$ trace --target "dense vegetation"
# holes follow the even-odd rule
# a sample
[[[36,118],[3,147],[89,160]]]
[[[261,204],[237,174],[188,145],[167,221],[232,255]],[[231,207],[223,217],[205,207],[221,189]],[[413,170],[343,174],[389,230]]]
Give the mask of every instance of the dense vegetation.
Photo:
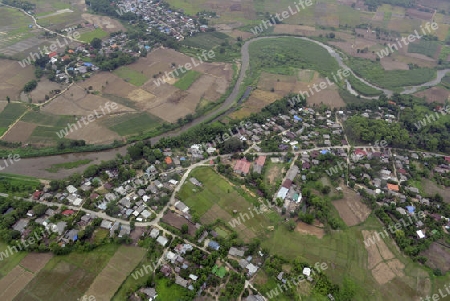
[[[386,97],[382,96],[379,100],[358,104],[349,104],[347,109],[354,110],[359,110],[362,114],[366,109],[377,110],[387,115],[389,108],[390,110],[389,114],[399,117],[399,123],[389,123],[383,119],[370,119],[356,115],[348,119],[345,124],[345,129],[349,139],[367,144],[373,143],[378,140],[386,140],[391,147],[395,147],[411,149],[421,149],[436,152],[450,153],[450,119],[448,115],[436,112],[439,107],[444,107],[442,104],[428,103],[411,95],[404,95],[394,94],[389,104]],[[425,121],[426,124],[421,125]]]
[[[431,80],[436,76],[436,71],[428,68],[418,68],[411,70],[396,70],[388,71],[384,70],[380,63],[357,58],[353,58],[349,60],[349,65],[356,74],[371,83],[377,86],[390,89],[401,89],[406,86],[410,86],[422,84]]]
[[[310,69],[318,71],[322,76],[329,76],[332,80],[332,73],[338,70],[339,66],[335,59],[322,47],[312,42],[294,38],[277,38],[275,39],[266,39],[253,42],[249,47],[250,61],[250,73],[259,72],[262,70],[269,72],[278,74],[293,75],[296,70],[301,69]]]
[[[406,8],[413,7],[415,4],[416,0],[364,0],[365,4],[368,5],[369,10],[372,11],[376,11],[377,7],[382,5],[383,4],[390,4],[392,5],[406,7]]]

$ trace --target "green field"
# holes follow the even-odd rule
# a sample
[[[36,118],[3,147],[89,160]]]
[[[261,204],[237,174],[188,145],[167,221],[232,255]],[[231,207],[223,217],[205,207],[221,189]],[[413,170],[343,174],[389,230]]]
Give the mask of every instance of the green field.
[[[107,36],[109,34],[100,28],[96,28],[95,30],[81,34],[79,40],[84,41],[88,43],[92,41],[95,38],[99,38],[101,39]]]
[[[192,70],[188,70],[185,74],[183,74],[181,78],[176,82],[175,82],[174,86],[182,90],[186,90],[202,75],[200,72]]]
[[[0,28],[8,28],[8,30],[2,30],[1,40],[0,43],[0,47],[4,47],[12,45],[18,42],[36,35],[36,32],[32,32],[33,29],[30,29],[28,26],[32,23],[31,19],[18,10],[0,6]]]
[[[116,132],[122,136],[127,136],[146,132],[156,128],[158,125],[162,124],[162,120],[157,117],[144,112],[145,113],[131,114],[127,114],[120,116],[115,116],[101,121],[103,125]]]
[[[0,279],[2,278],[10,272],[13,268],[17,266],[22,259],[29,253],[25,252],[14,252],[11,256],[11,253],[7,258],[3,258],[0,262]],[[7,244],[0,242],[0,252],[2,252],[6,251],[9,253]]]
[[[85,253],[78,253],[74,252],[68,255],[53,257],[39,273],[35,277],[18,295],[14,300],[34,300],[47,301],[76,300],[84,295],[95,278],[100,273],[117,250],[119,246],[114,244],[109,244]]]
[[[353,89],[356,91],[360,94],[367,96],[377,96],[382,94],[382,91],[378,90],[367,85],[359,80],[351,74],[347,79],[350,83]]]
[[[181,44],[187,46],[191,47],[204,49],[208,50],[212,49],[217,46],[218,46],[225,41],[229,40],[230,38],[229,36],[223,33],[219,32],[207,32],[209,33],[205,33],[194,35],[196,36],[189,37],[182,41]]]
[[[417,53],[425,55],[431,58],[435,57],[439,47],[439,42],[435,41],[431,41],[421,40],[417,43],[410,43],[408,46],[408,52],[411,53]]]
[[[71,169],[76,168],[83,165],[89,164],[92,160],[88,159],[84,159],[82,160],[78,160],[78,161],[63,163],[50,165],[52,166],[48,169],[45,169],[50,172],[55,173],[62,169]]]
[[[136,71],[128,67],[122,66],[114,71],[113,73],[115,74],[126,81],[136,86],[142,86],[148,79],[144,74]]]
[[[268,239],[263,240],[262,246],[270,250],[270,254],[278,254],[286,258],[297,259],[312,264],[326,262],[329,268],[324,272],[336,283],[342,283],[343,277],[348,277],[355,282],[357,289],[357,294],[353,300],[369,300],[373,301],[390,300],[413,300],[415,291],[421,291],[421,285],[429,276],[429,271],[418,264],[400,254],[390,238],[384,240],[391,251],[405,266],[404,271],[407,277],[398,277],[384,285],[379,285],[374,279],[368,269],[367,252],[364,245],[361,230],[382,230],[382,226],[372,214],[363,224],[343,230],[335,231],[321,239],[311,235],[303,235],[297,232],[288,232],[284,226],[279,226]],[[442,282],[443,278],[437,281]]]
[[[9,103],[0,114],[0,128],[7,128],[19,118],[26,110],[26,109],[25,105],[18,103]]]
[[[67,127],[68,123],[76,123],[76,119],[72,116],[56,115],[47,114],[45,113],[32,111],[27,113],[22,119],[22,121],[36,124],[38,125],[33,132],[31,136],[29,141],[33,143],[41,143],[54,144],[59,138],[57,134],[59,131]]]
[[[202,189],[187,181],[182,187],[177,197],[181,200],[195,212],[201,218],[210,209],[216,204],[227,213],[227,216],[220,216],[227,224],[233,216],[233,210],[237,210],[240,213],[250,215],[248,208],[252,208],[256,205],[260,203],[246,192],[237,187],[232,185],[210,168],[197,168],[191,172],[191,175],[199,180],[203,185]],[[263,214],[254,214],[254,217],[248,219],[242,222],[247,229],[258,229],[265,230],[268,226],[276,224],[280,218],[279,215],[271,210]],[[238,231],[238,236],[243,234]]]
[[[359,76],[365,79],[372,84],[385,88],[392,89],[401,89],[406,86],[410,86],[422,84],[431,80],[436,77],[436,71],[428,68],[422,68],[410,70],[397,70],[385,71],[379,62],[374,62],[364,59],[352,58],[349,62],[349,67]]]
[[[313,42],[303,40],[296,38],[284,38],[265,39],[253,42],[249,47],[251,72],[256,72],[265,71],[276,74],[291,75],[297,74],[298,69],[309,69],[318,71],[322,76],[328,76],[332,73],[338,70],[339,66],[335,59],[331,57],[327,50]]]
[[[34,192],[38,188],[40,183],[38,179],[19,175],[0,173],[0,192],[6,193],[10,193],[11,191],[15,192],[19,191],[21,193],[25,194]],[[1,162],[2,166],[5,166],[4,162]]]

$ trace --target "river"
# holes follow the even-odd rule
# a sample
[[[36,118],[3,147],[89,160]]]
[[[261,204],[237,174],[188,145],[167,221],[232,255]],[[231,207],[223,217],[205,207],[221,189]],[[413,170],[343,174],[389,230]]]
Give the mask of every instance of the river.
[[[56,173],[51,173],[46,170],[54,164],[76,161],[84,159],[92,160],[91,164],[97,164],[103,161],[111,160],[118,154],[125,154],[127,145],[119,148],[90,153],[77,153],[43,157],[27,158],[22,159],[9,166],[4,172],[9,173],[48,179],[61,179],[76,172],[82,173],[86,166],[81,166],[77,168],[66,170],[62,169]],[[190,123],[177,130],[165,133],[150,139],[152,145],[156,143],[163,137],[172,137],[180,134],[186,131],[190,128],[205,121],[210,120],[219,114],[228,111],[235,102],[239,92],[246,73],[249,67],[249,45],[254,42],[262,39],[291,38],[301,39],[315,43],[326,49],[331,56],[335,58],[341,68],[348,69],[358,79],[367,85],[381,91],[388,96],[392,95],[394,91],[380,88],[359,77],[345,64],[341,54],[326,44],[304,37],[278,36],[280,37],[259,37],[246,41],[241,49],[241,66],[239,75],[233,90],[223,103],[217,108],[211,112],[194,120]],[[406,88],[401,94],[412,94],[422,87],[438,85],[445,75],[450,69],[446,69],[437,71],[437,78],[429,82],[416,86]],[[347,90],[354,95],[358,95],[347,82]],[[378,97],[367,97],[360,95],[361,98],[375,99]]]

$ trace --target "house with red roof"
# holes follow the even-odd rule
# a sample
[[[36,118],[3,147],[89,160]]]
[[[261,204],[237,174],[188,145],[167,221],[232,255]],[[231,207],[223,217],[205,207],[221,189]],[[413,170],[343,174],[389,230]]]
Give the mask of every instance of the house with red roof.
[[[34,192],[32,197],[34,201],[35,200],[38,200],[42,194],[42,192],[37,190],[37,191]]]
[[[172,157],[167,156],[165,159],[165,162],[167,165],[171,165],[173,162],[171,158]]]
[[[50,58],[54,58],[53,57],[57,56],[57,52],[52,52],[48,54],[49,59]]]
[[[68,209],[69,210],[65,210],[60,214],[67,216],[71,215],[75,213],[75,211]]]
[[[249,173],[251,164],[252,163],[248,162],[245,158],[237,161],[236,162],[234,167],[234,171],[235,173],[247,175]]]

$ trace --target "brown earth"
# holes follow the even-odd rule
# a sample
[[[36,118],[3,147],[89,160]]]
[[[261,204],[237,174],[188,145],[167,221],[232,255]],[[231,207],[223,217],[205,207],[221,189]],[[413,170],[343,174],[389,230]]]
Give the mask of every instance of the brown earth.
[[[428,259],[426,264],[433,269],[438,268],[444,273],[450,270],[450,249],[436,242],[433,242],[428,249],[420,254],[420,255],[424,256]]]
[[[26,122],[18,121],[9,131],[2,139],[2,140],[10,142],[19,142],[26,143],[26,142],[30,137],[37,126],[37,124],[30,123]]]
[[[126,31],[125,27],[117,20],[114,19],[106,16],[101,16],[85,13],[81,15],[82,18],[92,24],[94,24],[98,26],[105,31],[109,32]]]
[[[188,227],[188,234],[192,236],[195,236],[196,230],[197,230],[194,224],[185,218],[177,214],[173,213],[169,211],[162,217],[162,221],[180,230],[181,230],[182,226],[186,224]]]
[[[353,191],[344,186],[342,188],[345,196],[343,200],[333,201],[333,204],[338,211],[340,216],[348,226],[353,226],[358,224],[366,220],[366,219],[370,214],[370,209],[366,205],[361,202],[360,197]]]
[[[311,235],[313,235],[319,238],[320,239],[325,235],[325,231],[322,229],[313,225],[310,225],[303,222],[298,222],[296,227],[295,230],[296,231],[302,234]]]
[[[431,103],[434,102],[443,103],[443,104],[448,100],[450,93],[450,91],[444,88],[440,87],[432,87],[432,88],[413,94],[418,97],[425,97],[427,102]]]
[[[17,61],[2,59],[0,59],[0,101],[6,100],[6,97],[9,96],[11,100],[18,100],[21,92],[25,84],[31,80],[35,79],[34,72],[34,66],[30,65],[23,68],[20,65]]]

